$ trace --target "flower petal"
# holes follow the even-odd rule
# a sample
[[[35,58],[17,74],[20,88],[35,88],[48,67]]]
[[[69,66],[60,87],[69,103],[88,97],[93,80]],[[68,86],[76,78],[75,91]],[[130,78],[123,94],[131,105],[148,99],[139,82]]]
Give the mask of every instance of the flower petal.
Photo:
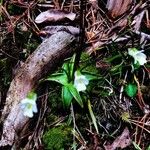
[[[33,117],[33,113],[32,109],[28,109],[26,108],[23,113],[25,117],[26,116],[32,118]]]
[[[147,61],[146,59],[146,55],[144,53],[140,53],[136,55],[136,58],[140,65],[144,65]]]
[[[36,103],[34,106],[33,104],[33,112],[35,113],[39,112],[38,111]]]
[[[83,81],[85,85],[88,85],[89,84],[89,80],[85,77],[84,81]]]
[[[33,117],[33,112],[37,113],[38,112],[36,102],[37,97],[35,96],[34,95],[33,99],[27,98],[24,99],[20,102],[20,106],[23,111],[24,116],[27,116],[31,118]]]
[[[128,54],[134,58],[134,63],[135,65],[138,61],[140,65],[144,65],[147,61],[146,59],[146,55],[143,53],[141,53],[145,51],[143,50],[141,50],[139,51],[134,48],[129,48],[128,50]]]
[[[36,104],[35,100],[29,99],[30,98],[26,98],[22,100],[21,103],[21,104],[25,104],[28,103],[34,105]]]
[[[30,99],[26,98],[22,100],[21,103],[21,104],[25,104],[29,102],[29,100]]]
[[[74,85],[78,91],[85,91],[86,89],[86,85],[90,84],[89,83],[89,81],[86,77],[86,76],[83,75],[79,72],[81,71],[77,71],[76,70],[75,75]]]
[[[79,91],[85,91],[86,89],[86,88],[85,84],[80,84],[82,83],[75,85],[76,89]]]

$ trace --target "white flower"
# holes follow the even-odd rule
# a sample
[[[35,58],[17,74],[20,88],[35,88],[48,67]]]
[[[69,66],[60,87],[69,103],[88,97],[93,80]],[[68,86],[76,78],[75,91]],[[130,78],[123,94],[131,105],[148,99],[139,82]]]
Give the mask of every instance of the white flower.
[[[26,98],[21,101],[21,108],[23,111],[23,115],[31,118],[33,117],[33,112],[36,113],[37,113],[38,109],[37,111],[37,107],[36,103],[37,97],[36,93],[32,93],[34,92],[30,93],[29,94]]]
[[[147,63],[146,56],[144,53],[142,53],[144,50],[139,51],[135,48],[129,48],[128,50],[128,54],[134,58],[134,64],[138,63],[137,62],[141,65],[145,65],[143,64]]]
[[[86,89],[86,85],[90,84],[89,83],[89,80],[83,75],[78,71],[77,72],[76,70],[75,75],[74,85],[78,91],[85,91]]]

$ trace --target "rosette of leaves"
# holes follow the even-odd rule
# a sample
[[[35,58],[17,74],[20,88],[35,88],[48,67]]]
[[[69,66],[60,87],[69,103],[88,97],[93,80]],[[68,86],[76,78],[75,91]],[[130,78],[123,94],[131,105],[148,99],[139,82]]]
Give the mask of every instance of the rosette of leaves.
[[[74,85],[74,75],[75,69],[74,71],[75,63],[75,59],[76,55],[72,55],[74,56],[70,59],[70,61],[65,62],[62,67],[61,72],[52,74],[49,76],[48,77],[46,80],[50,81],[54,81],[60,83],[62,86],[62,98],[64,107],[68,108],[70,106],[73,99],[74,98],[82,108],[83,106],[83,101],[81,97],[80,93],[76,88]],[[89,81],[91,80],[98,79],[98,77],[97,76],[92,74],[88,72],[82,72],[82,73]]]

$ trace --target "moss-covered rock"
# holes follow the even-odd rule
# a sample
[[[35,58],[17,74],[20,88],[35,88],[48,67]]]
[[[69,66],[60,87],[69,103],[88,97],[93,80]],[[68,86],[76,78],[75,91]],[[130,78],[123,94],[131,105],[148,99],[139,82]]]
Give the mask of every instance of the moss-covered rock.
[[[72,138],[71,133],[71,128],[67,126],[58,126],[60,127],[55,127],[51,129],[50,129],[46,132],[45,133],[43,136],[44,148],[47,150],[63,150],[70,145],[71,145]]]

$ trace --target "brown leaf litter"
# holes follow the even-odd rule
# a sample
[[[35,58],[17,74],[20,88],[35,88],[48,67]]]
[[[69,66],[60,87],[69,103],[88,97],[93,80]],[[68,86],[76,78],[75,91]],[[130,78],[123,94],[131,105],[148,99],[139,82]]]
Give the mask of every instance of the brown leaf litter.
[[[76,15],[75,13],[69,12],[63,10],[59,10],[51,9],[53,10],[49,10],[42,12],[36,17],[35,22],[39,24],[39,23],[48,22],[52,22],[61,21],[67,18],[72,21],[75,19]]]
[[[119,136],[114,140],[112,144],[108,145],[110,144],[106,145],[104,145],[105,149],[106,150],[115,150],[117,148],[121,148],[121,149],[125,148],[131,144],[131,138],[130,137],[128,128],[126,127],[120,136]]]

